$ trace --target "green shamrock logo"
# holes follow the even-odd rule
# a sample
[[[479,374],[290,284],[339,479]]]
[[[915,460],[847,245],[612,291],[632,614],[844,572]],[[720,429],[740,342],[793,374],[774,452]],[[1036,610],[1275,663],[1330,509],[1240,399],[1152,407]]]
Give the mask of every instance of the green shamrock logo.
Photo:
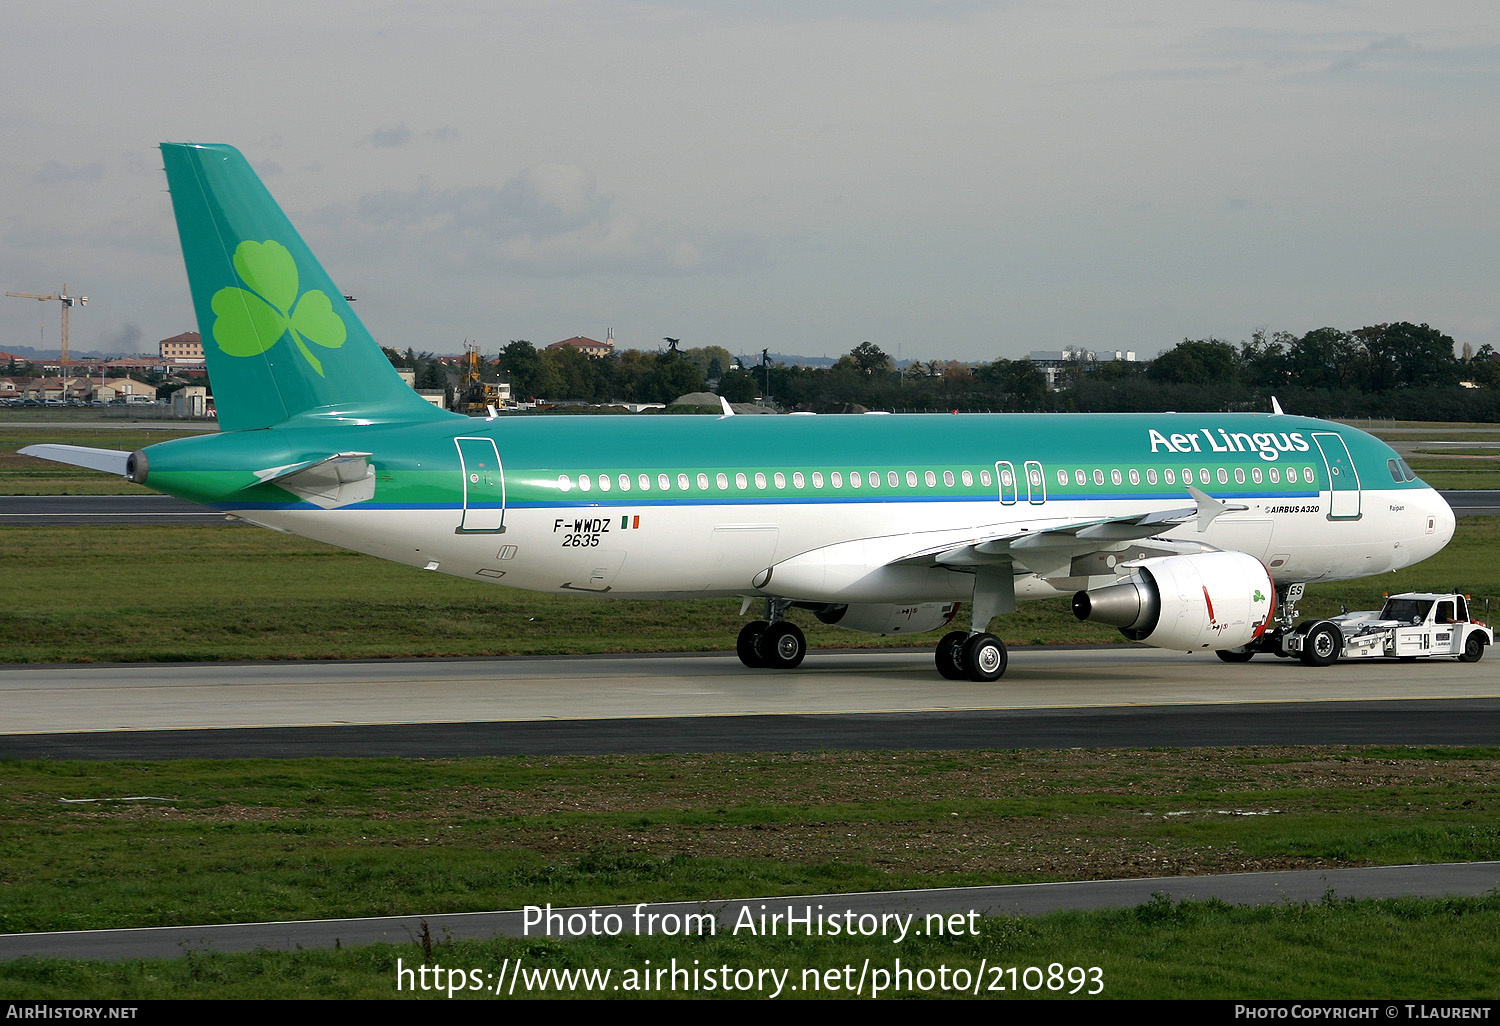
[[[1258,603],[1265,601],[1265,597],[1259,589],[1256,589],[1253,596],[1253,602]]]
[[[297,349],[319,375],[324,376],[322,364],[308,347],[308,341],[327,349],[341,348],[347,337],[345,322],[334,312],[329,298],[321,289],[299,294],[299,273],[289,250],[279,243],[269,240],[262,243],[244,241],[234,250],[233,267],[247,288],[225,287],[214,294],[210,305],[216,317],[212,335],[220,349],[231,356],[248,357],[264,353],[289,332]]]

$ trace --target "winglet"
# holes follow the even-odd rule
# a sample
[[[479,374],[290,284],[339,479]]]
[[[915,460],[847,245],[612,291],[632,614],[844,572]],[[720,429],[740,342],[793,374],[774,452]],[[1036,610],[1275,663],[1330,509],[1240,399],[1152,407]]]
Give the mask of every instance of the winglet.
[[[1271,397],[1272,411],[1272,415],[1283,415],[1284,411],[1280,405],[1278,399],[1274,396]]]
[[[723,412],[723,416],[734,416],[735,414],[730,404],[726,398],[722,396],[719,396]]]
[[[1198,505],[1198,528],[1200,533],[1205,532],[1215,519],[1226,512],[1236,512],[1248,510],[1248,506],[1237,504],[1230,504],[1216,499],[1192,485],[1188,485],[1187,490]]]

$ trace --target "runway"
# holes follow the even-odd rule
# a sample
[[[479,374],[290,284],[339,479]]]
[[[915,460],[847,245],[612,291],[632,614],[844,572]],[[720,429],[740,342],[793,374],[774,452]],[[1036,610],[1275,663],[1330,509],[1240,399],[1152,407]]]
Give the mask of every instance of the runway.
[[[993,684],[944,681],[935,674],[927,651],[826,651],[813,653],[797,672],[750,671],[729,654],[299,663],[11,667],[0,669],[0,757],[133,758],[529,754],[636,752],[1331,743],[1493,744],[1500,740],[1500,657],[1477,662],[1343,663],[1321,670],[1267,657],[1231,667],[1210,656],[1113,647],[1013,649],[1008,675]]]

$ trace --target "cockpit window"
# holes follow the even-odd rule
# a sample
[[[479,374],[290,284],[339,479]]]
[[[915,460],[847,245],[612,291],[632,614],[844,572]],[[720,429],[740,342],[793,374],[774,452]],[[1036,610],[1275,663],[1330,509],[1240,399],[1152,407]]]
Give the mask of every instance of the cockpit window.
[[[1396,459],[1391,459],[1387,461],[1388,469],[1392,478],[1395,483],[1403,483],[1405,479],[1404,473]]]
[[[1398,459],[1397,463],[1404,474],[1407,481],[1417,481],[1417,475],[1404,459]]]

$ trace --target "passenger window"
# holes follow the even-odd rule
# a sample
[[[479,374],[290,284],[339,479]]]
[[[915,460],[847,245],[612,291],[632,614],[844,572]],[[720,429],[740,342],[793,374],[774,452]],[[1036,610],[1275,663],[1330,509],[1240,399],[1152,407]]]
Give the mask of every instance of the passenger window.
[[[743,490],[747,487],[748,483],[746,475],[741,472],[735,474],[735,482],[738,489]]]
[[[618,479],[620,489],[623,491],[628,491],[631,487],[631,481],[628,474],[620,474]]]
[[[857,489],[863,486],[863,476],[858,472],[854,472],[849,475],[850,486]],[[835,475],[835,484],[838,484],[838,475]]]
[[[986,487],[990,486],[992,482],[991,473],[987,470],[982,470],[980,473],[980,480],[982,485]]]
[[[905,475],[906,483],[908,487],[915,487],[917,483],[917,475],[915,471],[907,471]],[[892,481],[892,487],[896,487],[895,481]],[[892,472],[892,477],[894,477],[894,472]]]
[[[599,487],[601,491],[609,491],[611,487],[611,482],[608,475],[600,474],[598,480]]]
[[[688,475],[680,473],[677,476],[677,487],[681,490],[687,491],[690,486],[690,481]]]
[[[1199,481],[1203,484],[1210,484],[1210,471],[1206,468],[1199,468]],[[1222,469],[1220,472],[1223,473]]]
[[[1086,485],[1087,479],[1085,472],[1081,469],[1075,470],[1075,480],[1077,485],[1082,486]]]
[[[1286,471],[1286,479],[1288,483],[1296,483],[1298,479],[1296,468],[1289,467]]]
[[[717,473],[715,479],[717,487],[721,490],[727,490],[729,483],[727,475],[723,473]]]
[[[834,488],[841,488],[843,485],[843,479],[841,473],[837,472],[832,472],[831,477],[831,483]]]
[[[697,476],[696,480],[698,488],[702,490],[707,490],[709,486],[709,480],[707,475],[700,472]]]
[[[954,486],[955,480],[952,470],[944,471],[943,477],[945,486],[950,488]]]
[[[766,478],[763,472],[758,472],[754,475],[755,485],[757,489],[764,489],[766,486]]]
[[[1158,476],[1157,471],[1153,468],[1148,468],[1146,475],[1147,484],[1155,486],[1158,482]]]
[[[781,489],[785,488],[786,480],[784,474],[780,472],[776,472],[773,479],[776,488]]]
[[[1222,467],[1217,469],[1217,479],[1220,484],[1228,484],[1228,473],[1226,469]]]
[[[560,475],[558,478],[558,486],[561,491],[566,492],[570,491],[572,488],[572,481],[568,475]]]
[[[578,483],[580,490],[587,492],[592,488],[592,480],[586,475],[580,475]]]
[[[1111,469],[1111,483],[1116,486],[1121,485],[1123,480],[1121,473],[1118,469]]]
[[[795,488],[799,490],[805,488],[805,478],[803,472],[794,472],[792,480]]]
[[[1260,484],[1263,480],[1263,473],[1261,468],[1257,466],[1252,469],[1252,479],[1255,484]]]
[[[1066,486],[1068,483],[1068,475],[1066,471],[1062,470],[1057,470],[1057,478],[1059,486]]]
[[[1140,485],[1140,475],[1137,469],[1133,468],[1129,472],[1129,480],[1132,485]]]
[[[971,472],[967,470],[961,471],[961,478],[962,482],[965,487],[971,487],[973,484],[973,476]]]
[[[1280,473],[1278,467],[1271,467],[1268,471],[1270,482],[1274,484],[1280,483]]]
[[[1311,484],[1314,483],[1315,479],[1314,473],[1312,467],[1308,466],[1303,468],[1303,480],[1307,483]]]
[[[1168,484],[1175,484],[1176,478],[1174,470],[1170,468],[1164,470],[1165,478],[1165,482]]]
[[[669,491],[671,487],[671,478],[666,474],[659,474],[657,480],[657,484],[659,488],[665,491]]]
[[[812,476],[812,481],[814,489],[821,489],[823,486],[823,475],[819,472],[814,472]]]
[[[929,470],[925,472],[924,479],[926,486],[930,488],[936,486],[936,476],[934,472]]]
[[[1245,472],[1243,468],[1236,468],[1234,474],[1236,483],[1243,485],[1246,481]]]
[[[1096,486],[1104,484],[1104,478],[1103,471],[1099,469],[1095,469],[1092,473],[1093,482]]]
[[[649,475],[645,474],[641,474],[638,478],[638,485],[643,490],[649,490],[651,486],[651,479]]]

